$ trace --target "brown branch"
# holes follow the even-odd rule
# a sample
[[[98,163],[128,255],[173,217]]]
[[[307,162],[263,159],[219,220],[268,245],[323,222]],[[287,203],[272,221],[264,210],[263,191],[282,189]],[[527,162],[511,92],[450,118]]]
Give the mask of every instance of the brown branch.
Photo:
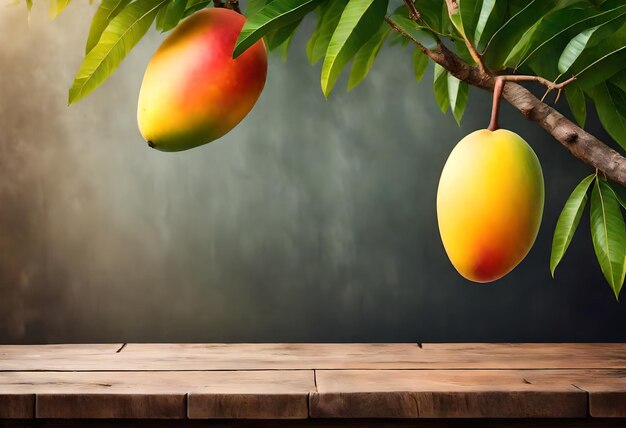
[[[537,123],[573,155],[594,168],[610,179],[626,187],[626,158],[616,151],[566,118],[559,112],[541,101],[530,92],[515,81],[532,80],[545,84],[549,82],[553,89],[561,89],[571,82],[571,78],[559,84],[533,76],[529,80],[518,76],[503,87],[503,97],[526,118]],[[413,37],[400,29],[392,22],[387,19],[392,28],[410,39],[427,55],[435,62],[439,64],[455,77],[473,86],[490,91],[494,90],[497,78],[476,67],[472,67],[440,43],[432,50],[426,48]]]
[[[385,20],[390,26],[394,30],[410,40],[420,49],[423,53],[432,58],[430,50],[423,45],[413,36],[409,33],[404,30],[400,27],[388,17],[385,16]]]
[[[546,86],[549,91],[554,90],[561,90],[576,80],[576,75],[558,84],[549,80],[539,76],[527,75],[501,75],[497,78],[502,78],[506,81],[510,82],[529,81],[534,81]]]
[[[240,14],[242,14],[239,4],[239,1],[237,0],[227,0],[227,8],[236,12]]]
[[[417,10],[413,0],[403,0],[406,5],[409,12],[409,18],[416,22],[420,21],[421,19],[421,15],[419,11]]]
[[[226,8],[230,10],[232,10],[240,14],[242,14],[239,4],[239,0],[226,0],[225,2],[221,0],[213,0],[215,8]]]

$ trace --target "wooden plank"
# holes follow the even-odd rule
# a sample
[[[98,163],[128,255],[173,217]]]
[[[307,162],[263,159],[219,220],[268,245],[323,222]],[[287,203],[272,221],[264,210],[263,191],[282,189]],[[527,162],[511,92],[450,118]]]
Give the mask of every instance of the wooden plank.
[[[308,419],[308,393],[304,395],[300,393],[286,394],[256,393],[222,394],[190,393],[188,399],[188,418],[193,419],[269,419],[273,420],[282,419]]]
[[[14,394],[36,394],[36,409],[35,414],[37,418],[64,418],[68,419],[83,418],[187,418],[187,405],[193,417],[215,417],[294,418],[307,416],[308,392],[315,389],[313,371],[277,371],[191,372],[7,372],[0,375],[0,392]],[[251,402],[245,394],[262,394],[264,399]],[[0,409],[4,405],[0,398]]]
[[[136,418],[153,419],[184,419],[186,415],[186,397],[184,393],[168,393],[126,392],[122,393],[45,393],[37,394],[36,413],[36,418],[69,418],[73,419],[112,418],[119,418],[132,419]]]
[[[155,428],[624,428],[626,424],[626,419],[599,419],[585,418],[583,419],[421,419],[417,421],[409,419],[315,419],[293,420],[142,420],[109,420],[105,419],[83,420],[11,420],[3,421],[0,425],[4,428]]]
[[[103,345],[105,350],[99,352],[61,347],[58,352],[53,348],[48,351],[41,347],[14,347],[9,353],[0,345],[0,371],[55,370],[75,371],[88,370],[134,371],[141,370],[211,370],[328,369],[548,369],[586,368],[591,369],[613,369],[626,368],[626,344],[423,344],[421,348],[415,344],[128,344],[120,353],[112,352],[119,345]]]
[[[525,378],[534,383],[534,373],[539,373],[541,378],[540,382],[551,382],[549,381],[561,382],[565,381],[588,393],[590,415],[594,417],[611,418],[626,418],[626,370],[568,370],[542,371],[536,372],[531,370],[525,372]]]
[[[552,417],[567,418],[586,417],[588,413],[587,393],[570,384],[566,378],[560,378],[558,373],[547,373],[544,382],[541,371],[533,371],[530,377],[528,371],[502,370],[437,370],[425,371],[388,370],[326,371],[316,371],[317,392],[310,395],[310,416],[317,418],[541,418]]]
[[[0,345],[0,371],[51,370],[69,368],[73,366],[78,367],[82,370],[96,370],[104,364],[108,364],[123,344],[81,344],[77,345],[59,344],[51,345]]]
[[[0,387],[0,419],[24,419],[33,418],[35,414],[35,395],[30,393],[17,394],[5,393]]]
[[[575,380],[574,385],[585,391],[589,393],[589,407],[591,416],[595,417],[610,418],[626,418],[626,371],[622,370],[620,371],[613,371],[602,376],[590,376]]]

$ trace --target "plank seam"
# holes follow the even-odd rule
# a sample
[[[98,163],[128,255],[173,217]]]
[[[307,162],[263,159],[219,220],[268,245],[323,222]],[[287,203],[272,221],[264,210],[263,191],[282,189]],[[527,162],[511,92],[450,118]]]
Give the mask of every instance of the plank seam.
[[[586,394],[587,399],[586,400],[587,405],[586,408],[587,417],[592,417],[591,414],[591,403],[590,401],[591,397],[589,391],[586,390],[571,382],[571,386],[581,391]]]

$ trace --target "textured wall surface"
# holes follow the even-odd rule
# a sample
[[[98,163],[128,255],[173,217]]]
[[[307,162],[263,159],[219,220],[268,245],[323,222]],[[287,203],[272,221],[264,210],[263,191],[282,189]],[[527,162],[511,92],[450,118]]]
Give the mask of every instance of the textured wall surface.
[[[45,7],[36,8],[28,21],[23,7],[0,7],[0,219],[0,343],[110,341],[626,341],[626,306],[617,304],[594,259],[586,214],[555,280],[550,279],[548,264],[552,231],[562,205],[577,181],[590,171],[539,129],[505,106],[501,124],[521,134],[532,144],[542,162],[546,181],[546,209],[538,241],[526,260],[509,276],[491,285],[474,285],[462,279],[449,264],[438,236],[434,204],[438,177],[448,153],[463,135],[487,125],[491,95],[474,90],[461,127],[439,112],[431,93],[431,70],[421,85],[414,84],[409,53],[395,47],[383,51],[366,83],[349,93],[339,87],[327,102],[319,89],[319,66],[310,67],[303,52],[308,31],[299,31],[286,64],[273,56],[266,88],[256,108],[239,127],[216,143],[176,155],[149,150],[136,128],[136,101],[144,68],[163,37],[155,32],[146,37],[108,82],[86,99],[67,108],[67,89],[80,62],[93,8],[77,0],[55,22],[48,22]],[[594,119],[589,128],[603,137]]]

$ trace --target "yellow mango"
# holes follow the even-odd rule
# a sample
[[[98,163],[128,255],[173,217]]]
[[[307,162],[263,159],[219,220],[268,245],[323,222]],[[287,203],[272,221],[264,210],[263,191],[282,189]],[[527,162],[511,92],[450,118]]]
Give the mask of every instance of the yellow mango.
[[[542,171],[538,158],[530,146],[516,133],[502,129],[492,131],[484,129],[473,132],[461,140],[452,151],[445,165],[440,179],[437,196],[437,212],[439,229],[445,250],[454,267],[466,279],[481,283],[497,280],[513,270],[525,257],[535,241],[541,222],[544,203],[544,183]]]
[[[267,71],[267,53],[263,40],[257,42],[236,59],[232,58],[234,47],[245,21],[242,15],[224,8],[212,8],[199,11],[183,21],[159,48],[151,60],[145,73],[138,101],[138,123],[141,134],[151,147],[164,151],[177,151],[184,150],[210,142],[224,135],[234,127],[250,112],[260,95],[265,83]]]

